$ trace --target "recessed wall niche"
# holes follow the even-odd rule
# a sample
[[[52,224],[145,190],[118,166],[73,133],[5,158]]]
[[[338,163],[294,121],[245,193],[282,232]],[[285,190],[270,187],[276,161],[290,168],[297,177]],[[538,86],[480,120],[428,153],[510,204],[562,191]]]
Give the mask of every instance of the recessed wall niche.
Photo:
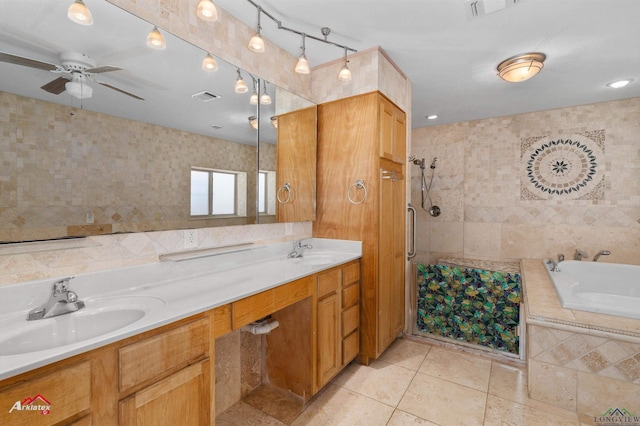
[[[534,136],[521,139],[521,163],[522,167],[520,200],[604,200],[605,178],[605,129],[567,135]]]

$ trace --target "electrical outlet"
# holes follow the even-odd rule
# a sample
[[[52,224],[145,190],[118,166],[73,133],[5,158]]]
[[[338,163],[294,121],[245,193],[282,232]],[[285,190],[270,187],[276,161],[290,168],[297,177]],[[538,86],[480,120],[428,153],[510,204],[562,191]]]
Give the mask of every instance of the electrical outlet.
[[[94,222],[94,215],[92,211],[87,211],[86,214],[85,220],[87,224],[93,224]]]
[[[197,247],[197,237],[196,230],[192,229],[189,229],[184,231],[184,248],[193,248]]]

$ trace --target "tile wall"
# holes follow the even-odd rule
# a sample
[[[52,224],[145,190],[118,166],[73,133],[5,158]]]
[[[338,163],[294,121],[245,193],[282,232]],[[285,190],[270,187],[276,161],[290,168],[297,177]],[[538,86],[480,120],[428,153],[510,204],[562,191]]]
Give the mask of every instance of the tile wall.
[[[577,247],[593,256],[601,249],[609,249],[613,254],[600,260],[621,263],[640,264],[640,108],[640,97],[623,100],[416,129],[412,133],[412,152],[429,163],[438,156],[431,194],[432,201],[442,209],[442,215],[434,219],[421,209],[420,168],[411,164],[411,203],[418,208],[418,261],[434,262],[443,255],[486,259],[513,260],[521,258],[555,258],[560,252],[570,259]],[[425,175],[427,185],[430,180],[430,169],[426,168]]]

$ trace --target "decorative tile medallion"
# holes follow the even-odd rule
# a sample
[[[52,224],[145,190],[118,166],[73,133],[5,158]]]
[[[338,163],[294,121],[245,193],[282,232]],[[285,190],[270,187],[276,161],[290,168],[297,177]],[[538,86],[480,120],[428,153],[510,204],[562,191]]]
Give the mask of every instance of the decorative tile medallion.
[[[528,200],[599,200],[604,199],[604,181],[605,177],[604,156],[604,129],[580,134],[573,134],[567,137],[552,138],[548,136],[524,138],[521,145],[521,156],[523,171],[521,178],[521,199]]]

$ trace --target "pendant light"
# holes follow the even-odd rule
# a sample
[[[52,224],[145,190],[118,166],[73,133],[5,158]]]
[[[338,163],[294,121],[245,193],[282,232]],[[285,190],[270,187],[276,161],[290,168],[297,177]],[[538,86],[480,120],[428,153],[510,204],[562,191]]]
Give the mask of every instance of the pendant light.
[[[258,103],[259,95],[258,97],[257,88],[258,83],[252,76],[253,84],[253,92],[250,98],[250,104],[253,105],[257,105]]]
[[[69,19],[78,24],[88,26],[93,24],[93,20],[91,12],[82,0],[77,0],[69,7],[67,15]]]
[[[162,35],[156,25],[154,27],[147,37],[146,43],[148,47],[158,50],[164,50],[166,47],[166,43]]]
[[[218,70],[218,65],[212,55],[208,53],[203,60],[202,65],[202,69],[205,71],[210,72],[214,72]]]
[[[306,57],[306,48],[305,44],[306,34],[302,33],[302,44],[301,46],[302,52],[298,59],[298,61],[295,67],[295,72],[302,74],[309,74],[310,70],[307,58]]]
[[[237,72],[237,77],[234,90],[235,90],[235,92],[240,94],[248,92],[248,88],[241,75],[240,70],[238,67]]]
[[[261,7],[257,7],[258,13],[257,33],[251,38],[249,42],[248,47],[251,51],[258,53],[265,53],[265,44],[263,39],[261,35],[261,26],[260,22],[261,12],[262,11]]]
[[[253,128],[257,130],[259,126],[258,123],[257,117],[255,116],[251,116],[247,118],[250,124]]]
[[[272,103],[272,99],[271,98],[267,92],[266,86],[266,82],[263,82],[264,93],[261,95],[260,100],[260,104],[267,105],[271,104]]]
[[[499,77],[508,82],[521,82],[530,79],[542,70],[546,55],[542,53],[534,52],[511,57],[507,59],[499,64],[497,68]]]
[[[217,9],[215,5],[213,4],[212,0],[200,0],[197,6],[197,12],[196,10],[197,15],[200,19],[204,21],[211,22],[217,21],[218,17]]]
[[[344,65],[340,72],[338,77],[340,81],[347,82],[351,81],[352,77],[351,72],[348,67],[347,50],[345,47],[344,52]]]

